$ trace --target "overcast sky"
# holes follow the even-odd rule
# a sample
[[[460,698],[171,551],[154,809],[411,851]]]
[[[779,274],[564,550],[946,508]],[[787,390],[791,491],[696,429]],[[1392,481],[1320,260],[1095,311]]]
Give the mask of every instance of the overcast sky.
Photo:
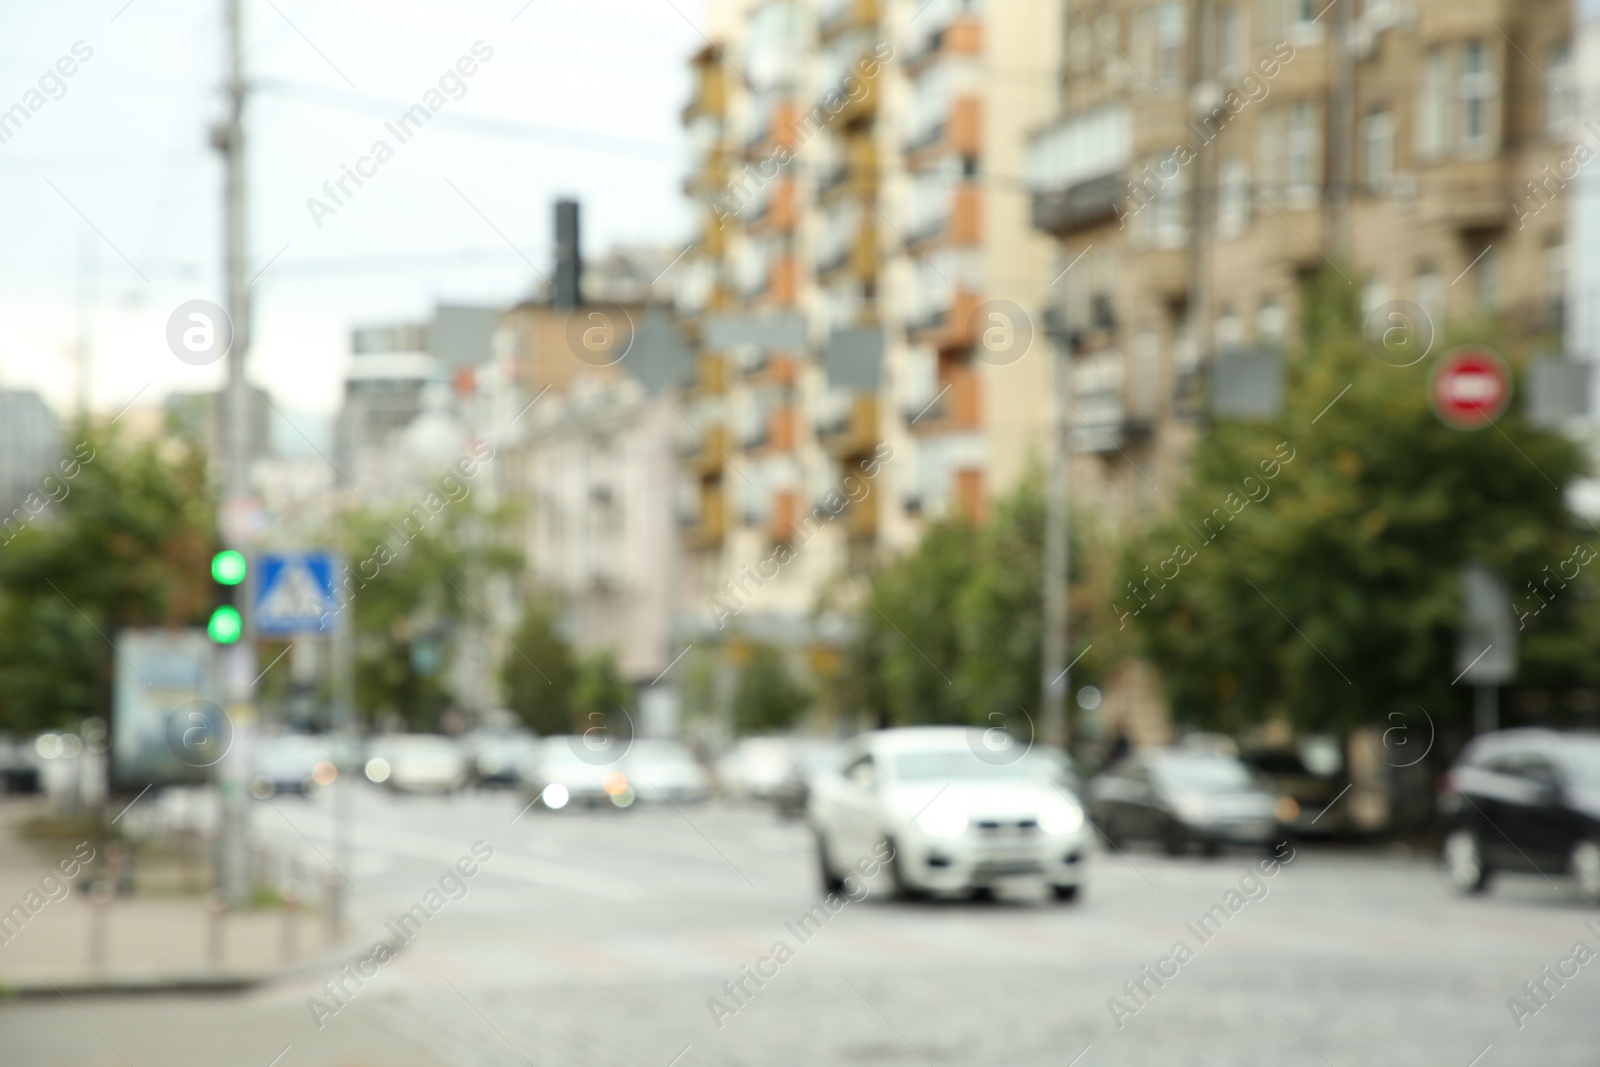
[[[593,256],[615,242],[683,245],[690,227],[680,190],[687,155],[677,118],[689,90],[684,60],[701,44],[702,0],[521,0],[245,0],[247,73],[257,88],[250,103],[251,273],[267,266],[256,285],[252,375],[289,409],[330,411],[336,406],[350,325],[426,316],[436,301],[502,303],[525,293],[551,259],[551,199],[574,194],[584,202],[585,252]],[[112,413],[140,392],[139,405],[158,403],[167,391],[215,387],[220,365],[196,368],[176,360],[164,341],[167,318],[184,300],[221,298],[221,170],[206,133],[222,112],[222,0],[0,0],[0,111],[45,100],[0,147],[0,195],[5,219],[0,248],[0,387],[38,387],[59,411],[69,411],[75,395],[74,345],[87,322],[92,406]],[[493,54],[471,76],[445,85],[446,103],[422,131],[402,144],[383,125],[425,97],[479,40]],[[306,201],[364,156],[381,137],[395,152],[333,212],[314,220]],[[93,54],[59,82],[49,74],[75,47]]]

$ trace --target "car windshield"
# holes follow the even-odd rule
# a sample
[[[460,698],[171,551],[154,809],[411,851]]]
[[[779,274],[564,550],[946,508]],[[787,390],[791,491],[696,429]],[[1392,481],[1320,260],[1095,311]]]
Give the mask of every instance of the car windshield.
[[[1154,765],[1157,776],[1162,783],[1177,789],[1201,792],[1213,792],[1250,788],[1255,784],[1248,768],[1236,760],[1212,756],[1172,756],[1157,761]]]
[[[1600,787],[1600,741],[1586,740],[1565,745],[1561,759],[1571,783],[1583,787]]]
[[[906,753],[895,756],[893,764],[896,777],[903,781],[947,781],[963,779],[1022,779],[1043,777],[1044,769],[1027,760],[1007,763],[990,763],[980,758],[976,753],[965,750],[944,750]]]

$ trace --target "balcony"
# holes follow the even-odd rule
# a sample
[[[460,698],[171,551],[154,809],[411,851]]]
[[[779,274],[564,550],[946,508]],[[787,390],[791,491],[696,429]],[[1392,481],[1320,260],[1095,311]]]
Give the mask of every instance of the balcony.
[[[852,29],[868,29],[876,27],[880,19],[879,0],[828,0],[819,6],[817,32],[820,39],[828,40]]]
[[[960,357],[940,356],[936,399],[919,415],[911,415],[916,420],[909,428],[921,437],[976,430],[980,427],[982,418],[980,384],[977,371],[969,360]]]
[[[819,418],[814,426],[819,442],[830,455],[840,459],[869,453],[878,446],[879,439],[877,398],[873,393],[859,392],[851,394],[848,404]]]
[[[775,544],[787,544],[792,540],[798,511],[797,495],[795,491],[786,489],[775,492],[772,498],[767,517],[767,534],[770,541]]]
[[[687,427],[679,439],[681,455],[685,458],[687,467],[693,472],[701,476],[708,476],[720,472],[726,462],[725,455],[729,444],[727,429],[721,424],[700,429],[691,426]]]
[[[879,511],[877,485],[874,480],[866,479],[869,488],[865,495],[847,504],[844,515],[844,520],[847,537],[853,542],[871,541],[877,534]],[[857,473],[856,477],[864,479],[864,475]]]
[[[970,348],[976,338],[974,318],[981,300],[975,293],[958,288],[944,307],[907,324],[907,332],[913,342],[927,344],[941,351]]]
[[[795,407],[791,402],[774,407],[767,415],[766,434],[766,446],[772,452],[793,453],[797,443],[796,425],[797,421]]]
[[[725,536],[727,521],[724,493],[720,482],[702,482],[699,487],[699,505],[697,511],[685,523],[684,542],[688,548],[701,550],[714,548],[721,544]]]
[[[1131,162],[1132,116],[1125,102],[1114,102],[1063,118],[1029,137],[1024,166],[1026,184],[1030,190],[1032,223],[1038,229],[1061,237],[1114,219],[1123,196],[1122,175]]]
[[[948,189],[942,211],[932,211],[928,217],[914,220],[905,229],[905,242],[908,247],[926,245],[938,242],[952,245],[975,246],[981,243],[982,201],[980,186],[971,182],[961,182]]]
[[[1425,223],[1443,223],[1462,230],[1500,228],[1511,221],[1513,196],[1507,169],[1508,155],[1485,159],[1453,160],[1422,168],[1419,173],[1419,194],[1417,200],[1421,220]]]
[[[700,117],[720,117],[726,110],[726,80],[718,52],[709,46],[694,58],[695,80],[693,94],[681,114],[683,124],[687,126]]]

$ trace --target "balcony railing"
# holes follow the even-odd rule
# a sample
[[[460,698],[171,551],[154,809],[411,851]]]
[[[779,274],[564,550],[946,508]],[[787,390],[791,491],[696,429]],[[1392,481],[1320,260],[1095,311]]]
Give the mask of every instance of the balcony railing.
[[[1126,104],[1117,102],[1065,117],[1030,137],[1024,166],[1026,182],[1032,196],[1032,220],[1035,228],[1061,234],[1114,216],[1122,197],[1122,174],[1131,162],[1132,117]]]

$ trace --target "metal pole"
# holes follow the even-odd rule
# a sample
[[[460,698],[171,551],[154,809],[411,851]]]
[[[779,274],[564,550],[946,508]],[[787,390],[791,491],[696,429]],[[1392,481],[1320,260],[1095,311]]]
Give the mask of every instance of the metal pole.
[[[330,917],[335,934],[346,927],[348,904],[345,872],[351,871],[351,808],[357,776],[361,771],[354,728],[354,605],[346,604],[338,614],[333,637],[333,679],[335,751],[339,772],[333,788],[335,846],[335,859],[338,869],[330,879],[331,895]],[[342,566],[335,565],[334,574],[342,573]]]
[[[1066,663],[1069,644],[1069,436],[1070,340],[1063,336],[1051,336],[1051,378],[1058,397],[1048,473],[1044,573],[1044,644],[1041,657],[1042,740],[1046,745],[1065,749],[1071,741],[1066,696],[1070,688]]]
[[[249,459],[251,423],[245,360],[250,342],[248,291],[246,279],[246,213],[243,114],[246,93],[242,67],[241,0],[225,0],[225,26],[229,64],[226,88],[228,107],[226,120],[213,131],[213,145],[225,155],[225,229],[224,272],[232,341],[227,356],[227,381],[220,408],[222,525],[221,540],[230,548],[246,547],[233,543],[240,534],[233,524],[249,497]],[[223,681],[229,716],[234,719],[235,743],[219,765],[217,777],[222,807],[218,836],[218,885],[233,904],[242,904],[248,894],[247,829],[244,788],[247,771],[242,765],[253,706],[253,645],[249,626],[239,644],[223,649]]]

